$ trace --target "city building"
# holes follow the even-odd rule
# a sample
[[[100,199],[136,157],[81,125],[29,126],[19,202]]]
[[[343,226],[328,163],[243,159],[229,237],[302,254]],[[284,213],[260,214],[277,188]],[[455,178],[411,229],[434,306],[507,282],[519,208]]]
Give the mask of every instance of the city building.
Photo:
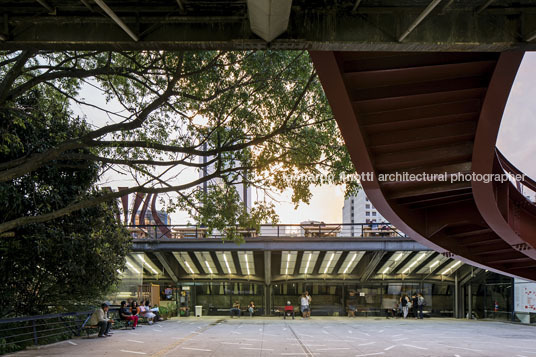
[[[345,198],[342,212],[344,224],[348,224],[353,226],[344,228],[350,230],[350,236],[361,236],[363,231],[363,227],[358,225],[354,226],[353,224],[371,223],[386,223],[388,222],[374,206],[369,200],[364,191],[365,190],[360,190],[357,195]]]
[[[251,186],[243,183],[244,182],[239,182],[234,185],[239,195],[241,200],[245,206],[248,211],[251,209],[252,202],[251,191]],[[199,170],[199,177],[203,178],[214,173],[215,171],[215,167],[214,163],[206,164],[215,158],[213,156],[203,156],[199,158],[199,163],[207,165]],[[221,178],[216,178],[204,182],[200,184],[200,188],[206,193],[211,185],[221,185],[223,182]],[[238,179],[244,181],[247,177],[247,173],[245,170],[239,177]],[[203,146],[203,150],[207,150],[209,145],[205,144]],[[233,163],[233,164],[239,165],[239,163]]]

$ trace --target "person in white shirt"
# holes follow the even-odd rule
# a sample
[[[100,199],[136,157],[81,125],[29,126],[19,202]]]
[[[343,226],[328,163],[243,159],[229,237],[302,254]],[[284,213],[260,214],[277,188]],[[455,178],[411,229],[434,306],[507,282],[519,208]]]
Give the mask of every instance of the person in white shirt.
[[[302,318],[305,319],[308,317],[309,307],[309,300],[304,293],[303,295],[302,293],[300,300],[302,314]]]
[[[95,326],[95,325],[99,327],[99,332],[98,337],[108,337],[112,335],[109,333],[112,323],[113,325],[113,319],[110,319],[108,314],[109,306],[105,303],[103,303],[100,308],[95,311],[91,317],[89,324]]]
[[[308,310],[307,317],[310,318],[311,312],[311,306],[312,298],[307,290],[306,292],[305,290],[305,297],[307,298],[308,302]]]

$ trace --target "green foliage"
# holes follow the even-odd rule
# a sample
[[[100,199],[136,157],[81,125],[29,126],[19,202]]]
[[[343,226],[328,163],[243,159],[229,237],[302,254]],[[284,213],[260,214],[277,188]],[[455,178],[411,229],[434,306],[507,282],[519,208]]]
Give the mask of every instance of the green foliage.
[[[256,227],[259,223],[274,221],[273,206],[259,202],[257,208],[249,212],[240,209],[237,196],[229,187],[243,182],[262,192],[291,190],[294,204],[311,200],[311,186],[332,183],[346,184],[348,194],[360,188],[356,182],[345,183],[343,177],[355,172],[322,88],[306,51],[217,51],[59,52],[9,52],[0,57],[5,65],[0,67],[0,78],[14,79],[0,88],[0,105],[8,111],[19,106],[16,101],[37,89],[46,100],[40,101],[44,112],[47,105],[58,105],[63,108],[46,109],[47,113],[63,112],[63,117],[72,117],[73,104],[93,110],[87,121],[97,126],[79,133],[53,134],[58,140],[42,153],[55,155],[36,156],[32,150],[19,162],[7,156],[8,166],[0,167],[0,181],[34,173],[50,161],[80,165],[94,163],[99,175],[107,175],[110,168],[131,179],[133,184],[146,193],[166,193],[164,205],[170,212],[177,208],[189,210],[200,223],[218,231],[223,225]],[[34,120],[13,119],[2,133],[4,140],[0,151],[7,155],[10,151],[28,145],[20,136],[26,125],[39,126]],[[73,192],[71,203],[63,201],[54,207],[47,206],[49,192],[45,189],[44,212],[54,212],[64,208],[61,215],[89,206],[79,202],[90,199],[82,191]],[[32,221],[50,219],[50,215],[36,212],[37,218],[24,213],[19,221],[14,216],[0,224],[0,231]],[[222,187],[213,189],[207,194],[197,192],[200,184],[212,182],[220,179]],[[192,179],[192,171],[208,169],[209,175],[203,179]],[[99,93],[91,98],[84,98],[84,90],[90,87]],[[332,179],[318,179],[323,175]],[[14,119],[22,116],[9,114]]]
[[[70,310],[95,301],[108,291],[117,281],[116,269],[121,269],[130,244],[130,236],[116,221],[117,208],[108,203],[101,203],[43,223],[23,225],[13,230],[14,237],[0,237],[0,288],[3,302],[0,309],[0,316],[27,315]],[[99,168],[96,163],[64,160],[58,161],[54,160],[13,180],[0,182],[0,217],[4,220],[25,216],[33,216],[53,211],[66,205],[75,197],[86,197],[90,199],[101,194],[93,187],[98,178]],[[7,162],[24,157],[34,152],[43,152],[70,138],[82,135],[89,130],[82,121],[72,118],[61,102],[54,102],[38,91],[33,91],[22,97],[8,109],[1,111],[1,131],[18,139],[6,144],[0,155],[0,162]],[[88,149],[78,149],[74,152],[84,152]]]

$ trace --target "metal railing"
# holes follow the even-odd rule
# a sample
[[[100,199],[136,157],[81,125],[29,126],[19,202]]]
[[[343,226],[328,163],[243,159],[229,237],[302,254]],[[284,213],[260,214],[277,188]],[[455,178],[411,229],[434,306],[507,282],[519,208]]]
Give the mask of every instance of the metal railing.
[[[360,238],[387,237],[398,238],[407,236],[390,223],[339,223],[335,224],[327,223],[305,223],[301,224],[266,224],[262,225],[257,229],[237,226],[229,227],[222,231],[214,230],[210,231],[208,228],[197,225],[125,225],[134,239],[186,239],[209,238],[221,239],[227,237],[228,233],[245,238],[263,237],[268,238],[311,237],[333,238],[342,237],[346,238],[353,237]]]
[[[0,354],[20,350],[30,345],[46,344],[63,340],[80,335],[82,329],[89,320],[94,310],[89,311],[63,313],[23,317],[4,319],[0,319]]]
[[[536,204],[536,182],[522,172],[516,167],[496,148],[496,154],[500,165],[504,172],[512,176],[519,176],[523,175],[524,179],[520,181],[514,181],[513,183],[516,188],[519,192],[525,196],[529,196],[528,193],[532,194],[532,198],[527,198],[534,204]]]

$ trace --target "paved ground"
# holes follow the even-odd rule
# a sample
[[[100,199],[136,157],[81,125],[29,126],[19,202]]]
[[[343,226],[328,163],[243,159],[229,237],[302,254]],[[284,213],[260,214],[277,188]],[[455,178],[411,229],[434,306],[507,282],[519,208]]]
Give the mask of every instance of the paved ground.
[[[364,318],[331,318],[314,317],[310,320],[284,320],[276,318],[244,317],[238,319],[220,318],[192,318],[171,319],[153,326],[145,325],[135,330],[115,330],[112,337],[102,339],[92,338],[80,338],[46,346],[36,350],[28,350],[17,353],[12,356],[142,356],[327,356],[331,357],[342,356],[449,356],[469,357],[473,356],[524,357],[536,357],[536,327],[497,322],[473,321],[447,319],[403,320]]]

